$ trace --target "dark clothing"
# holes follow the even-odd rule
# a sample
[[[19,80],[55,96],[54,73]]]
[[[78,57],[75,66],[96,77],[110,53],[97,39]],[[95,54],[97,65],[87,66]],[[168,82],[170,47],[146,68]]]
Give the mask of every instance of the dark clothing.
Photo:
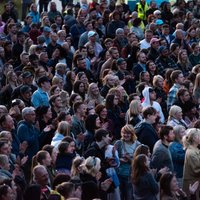
[[[134,115],[136,116],[130,116],[132,117],[128,120],[128,124],[131,124],[133,127],[137,125],[135,124],[137,124],[142,121],[141,120],[138,116]]]
[[[138,81],[139,81],[139,77],[141,72],[146,71],[146,65],[142,66],[141,64],[137,63],[133,68],[133,75],[135,75],[135,80]]]
[[[158,140],[159,139],[156,131],[152,125],[144,121],[143,121],[139,123],[134,127],[135,129],[138,140],[139,141],[143,144],[147,145],[148,147],[149,145],[150,151],[151,153],[153,150],[154,145]]]
[[[11,95],[13,91],[12,87],[10,85],[6,85],[8,86],[4,86],[6,87],[2,89],[0,93],[0,104],[5,105],[9,107],[11,106]]]
[[[115,36],[116,30],[119,28],[124,28],[125,24],[123,21],[118,20],[118,21],[113,20],[109,22],[106,27],[106,37],[110,38],[114,38]]]
[[[104,85],[101,90],[100,92],[102,97],[103,95],[104,99],[107,95],[110,89],[111,88],[106,85]]]
[[[147,55],[149,60],[155,61],[159,56],[159,54],[157,50],[151,47],[150,46],[149,51],[148,55]]]
[[[94,77],[91,71],[86,69],[81,69],[77,67],[76,68],[75,66],[74,71],[77,75],[79,72],[84,72],[86,75],[88,79],[89,83],[96,82],[94,79]]]
[[[59,44],[52,45],[52,43],[49,43],[47,46],[46,50],[48,55],[49,59],[51,58],[54,51],[57,47],[61,47],[60,46]]]
[[[14,66],[13,64],[14,68],[20,65],[21,63],[20,56],[23,51],[23,45],[22,45],[18,43],[14,44],[14,45],[12,49],[12,58],[14,61]]]

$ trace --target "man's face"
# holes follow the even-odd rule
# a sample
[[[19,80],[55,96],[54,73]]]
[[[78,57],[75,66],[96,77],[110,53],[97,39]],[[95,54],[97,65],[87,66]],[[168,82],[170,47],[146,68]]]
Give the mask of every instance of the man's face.
[[[22,57],[22,61],[21,59],[22,64],[27,65],[29,61],[29,55],[25,55],[23,56]]]
[[[174,134],[173,130],[170,130],[169,134],[166,136],[165,137],[166,141],[170,143],[171,142],[173,142],[175,138],[175,134]]]
[[[162,53],[163,58],[164,57],[168,57],[169,53],[168,49],[165,49]]]
[[[51,85],[49,81],[45,81],[45,82],[41,84],[43,90],[45,91],[49,91],[51,87]]]
[[[108,49],[113,46],[113,42],[110,41],[106,43],[105,44],[106,49]]]
[[[111,55],[113,59],[118,59],[119,57],[119,53],[117,49],[112,51],[112,55]]]
[[[145,54],[143,53],[142,52],[139,56],[138,61],[142,63],[146,63],[147,58]]]
[[[147,42],[150,42],[151,38],[152,40],[153,34],[148,32],[146,33],[145,34],[145,38]]]
[[[29,112],[29,113],[25,115],[25,120],[33,124],[35,123],[36,117],[35,111],[31,111],[33,112]]]
[[[3,127],[5,130],[10,131],[14,128],[14,122],[13,118],[9,115],[7,115],[6,118],[5,123],[4,121]]]
[[[0,154],[9,155],[10,151],[10,145],[7,143],[5,143],[0,149]]]
[[[22,94],[21,94],[24,100],[29,101],[31,99],[32,95],[32,91],[31,90],[26,92]]]
[[[157,112],[156,114],[150,115],[147,116],[147,118],[151,124],[154,124],[156,120],[157,116]]]
[[[85,104],[81,104],[79,108],[79,112],[82,117],[85,117],[86,116],[87,106]]]
[[[87,68],[86,67],[86,61],[87,60],[84,59],[80,60],[77,62],[78,66],[78,68],[83,69]]]
[[[165,27],[164,29],[163,27],[163,33],[164,35],[168,35],[170,31],[169,28]]]
[[[152,101],[156,100],[156,93],[157,92],[153,91],[149,93],[150,100]]]
[[[62,18],[61,17],[57,17],[56,22],[55,20],[56,24],[61,25],[62,23]]]
[[[45,62],[46,64],[48,61],[48,55],[46,53],[42,55],[44,56],[41,57],[41,61]]]
[[[25,37],[26,36],[22,35],[18,37],[18,40],[22,45],[25,41]]]
[[[126,61],[124,61],[119,65],[120,69],[125,70],[127,69],[127,65]]]
[[[39,169],[35,175],[35,177],[36,183],[44,187],[45,186],[47,185],[49,180],[49,176],[47,170],[44,168],[40,168],[42,169]]]
[[[183,84],[184,80],[184,77],[182,73],[180,75],[179,73],[178,79],[177,77],[176,81],[178,84]]]

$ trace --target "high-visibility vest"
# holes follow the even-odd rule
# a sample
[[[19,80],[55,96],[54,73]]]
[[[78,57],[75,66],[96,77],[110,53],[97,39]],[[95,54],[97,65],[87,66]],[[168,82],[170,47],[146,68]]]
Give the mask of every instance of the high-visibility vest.
[[[137,6],[138,18],[140,18],[142,20],[146,20],[147,18],[146,17],[146,13],[148,9],[148,6],[146,2],[143,10],[143,7],[139,1],[137,4]]]

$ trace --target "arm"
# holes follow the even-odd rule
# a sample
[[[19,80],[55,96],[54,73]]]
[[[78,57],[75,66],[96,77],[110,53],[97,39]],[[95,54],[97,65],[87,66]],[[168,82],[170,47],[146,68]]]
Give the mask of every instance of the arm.
[[[158,184],[155,179],[151,173],[148,173],[147,178],[150,188],[153,194],[156,194],[154,195],[158,194],[159,190]]]

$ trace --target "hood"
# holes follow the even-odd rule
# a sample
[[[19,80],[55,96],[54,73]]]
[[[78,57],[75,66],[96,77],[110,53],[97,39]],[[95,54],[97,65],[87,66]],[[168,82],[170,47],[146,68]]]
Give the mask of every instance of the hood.
[[[142,104],[143,107],[151,106],[150,101],[149,89],[152,87],[147,87],[149,86],[145,87],[143,91],[142,92],[144,99],[143,103]]]

